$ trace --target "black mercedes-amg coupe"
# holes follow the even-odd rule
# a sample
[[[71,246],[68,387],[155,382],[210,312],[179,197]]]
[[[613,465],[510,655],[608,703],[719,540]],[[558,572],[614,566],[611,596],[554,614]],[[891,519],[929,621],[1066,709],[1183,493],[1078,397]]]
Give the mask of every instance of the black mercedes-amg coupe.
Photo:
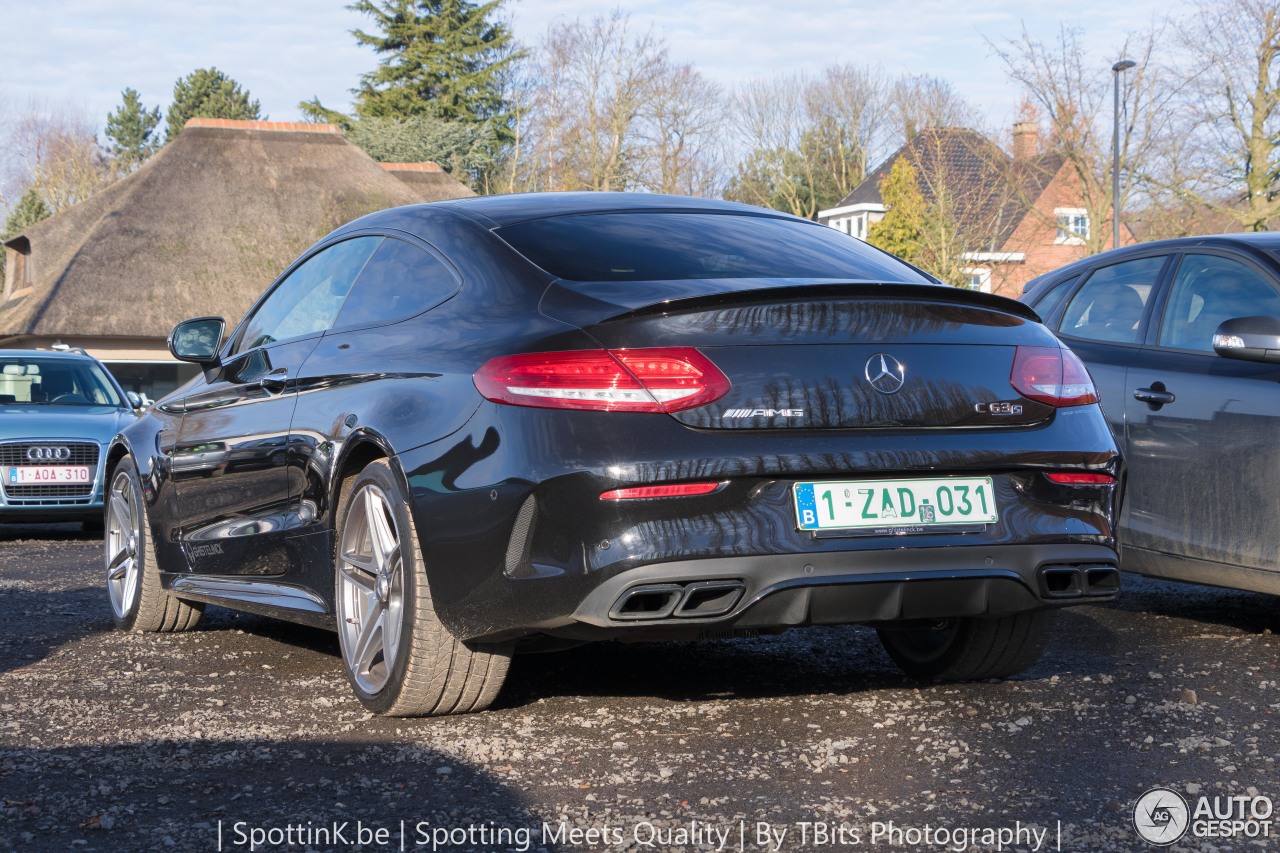
[[[806,220],[742,205],[679,197],[591,193],[496,196],[391,209],[349,223],[320,241],[288,268],[228,336],[221,318],[190,319],[172,330],[170,350],[204,371],[118,435],[108,452],[105,560],[109,598],[120,627],[153,632],[192,629],[206,602],[337,630],[351,687],[367,709],[397,716],[482,710],[497,696],[512,654],[604,639],[681,640],[756,635],[804,625],[875,625],[891,657],[914,678],[977,679],[1013,675],[1034,664],[1043,647],[1048,608],[1111,598],[1118,588],[1113,518],[1121,462],[1083,365],[1019,302],[947,286],[854,238]]]

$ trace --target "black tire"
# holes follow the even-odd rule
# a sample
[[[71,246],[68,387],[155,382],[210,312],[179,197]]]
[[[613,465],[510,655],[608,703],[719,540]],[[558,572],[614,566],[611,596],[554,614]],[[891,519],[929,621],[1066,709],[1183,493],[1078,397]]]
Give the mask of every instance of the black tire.
[[[1048,639],[1048,615],[1046,611],[1034,611],[999,617],[963,617],[878,629],[879,637],[889,656],[911,678],[932,681],[969,681],[1011,677],[1034,665],[1042,655]]]
[[[113,472],[105,496],[107,507],[104,514],[104,564],[107,575],[108,595],[116,624],[120,629],[144,632],[180,632],[195,628],[203,611],[204,604],[183,601],[170,595],[162,586],[154,552],[148,510],[136,467],[131,457],[124,457]]]
[[[385,460],[376,460],[344,485],[336,513],[335,548],[335,606],[344,670],[355,694],[366,710],[389,716],[435,716],[480,711],[491,705],[501,689],[511,660],[511,647],[464,642],[455,638],[441,622],[434,609],[415,526],[399,479]]]

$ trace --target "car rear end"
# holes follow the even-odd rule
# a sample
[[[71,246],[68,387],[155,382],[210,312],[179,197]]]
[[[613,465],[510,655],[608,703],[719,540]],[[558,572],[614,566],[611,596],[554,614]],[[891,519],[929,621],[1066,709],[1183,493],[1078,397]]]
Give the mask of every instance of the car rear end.
[[[541,298],[542,313],[582,330],[593,347],[506,353],[484,363],[473,379],[486,402],[454,445],[487,448],[482,462],[466,468],[452,488],[477,491],[514,509],[512,517],[481,542],[463,537],[432,545],[437,563],[468,568],[431,584],[444,617],[461,636],[493,641],[541,635],[572,640],[689,638],[754,633],[802,625],[863,623],[886,627],[1002,617],[1112,598],[1119,586],[1113,523],[1121,462],[1082,364],[1026,308],[1010,300],[927,283],[900,266],[898,282],[747,278],[585,281],[560,278]],[[406,471],[431,467],[425,457],[409,454]],[[615,269],[636,275],[634,263],[622,258]]]

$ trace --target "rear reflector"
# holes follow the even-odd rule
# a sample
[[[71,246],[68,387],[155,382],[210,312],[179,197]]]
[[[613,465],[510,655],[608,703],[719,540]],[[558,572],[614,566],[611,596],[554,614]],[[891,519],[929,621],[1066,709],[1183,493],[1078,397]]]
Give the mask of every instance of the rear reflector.
[[[583,350],[521,354],[494,358],[482,366],[473,377],[476,387],[488,400],[512,405],[601,411],[674,412],[703,406],[725,395],[732,387],[723,373],[694,347],[671,347],[621,350]]]
[[[1044,475],[1053,483],[1067,485],[1110,485],[1116,482],[1113,476],[1101,473],[1067,472],[1055,472]]]
[[[1096,403],[1098,399],[1095,388],[1083,363],[1071,350],[1052,347],[1034,347],[1018,346],[1010,378],[1012,387],[1026,398],[1055,407],[1068,407]]]
[[[645,499],[702,495],[715,491],[720,486],[718,482],[695,483],[660,485],[627,488],[608,491],[600,495],[600,500],[616,500]]]

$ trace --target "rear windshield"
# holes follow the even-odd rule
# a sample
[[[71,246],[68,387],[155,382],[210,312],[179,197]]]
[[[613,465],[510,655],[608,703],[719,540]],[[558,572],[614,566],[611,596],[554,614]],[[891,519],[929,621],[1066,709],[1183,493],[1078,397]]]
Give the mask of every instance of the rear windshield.
[[[123,403],[111,382],[97,364],[88,360],[57,358],[2,356],[0,360],[0,405],[103,406],[123,407]]]
[[[883,282],[927,283],[927,279],[908,266],[850,236],[824,226],[769,217],[698,213],[615,213],[555,217],[524,222],[497,229],[496,233],[534,264],[559,278],[575,281],[636,281],[717,278],[815,278]]]

